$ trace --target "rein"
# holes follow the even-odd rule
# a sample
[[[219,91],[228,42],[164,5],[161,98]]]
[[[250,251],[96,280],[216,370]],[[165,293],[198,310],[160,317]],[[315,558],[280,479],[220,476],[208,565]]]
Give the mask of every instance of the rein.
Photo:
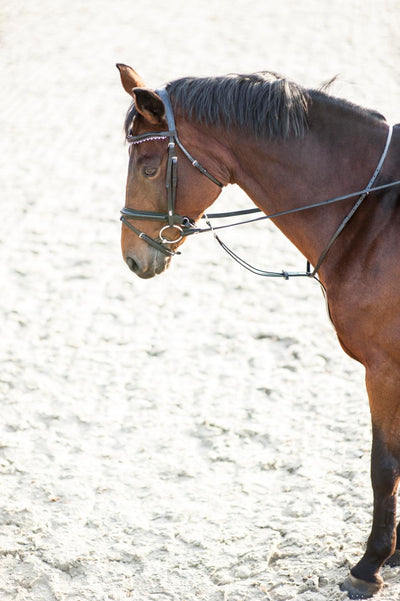
[[[202,216],[208,227],[199,229],[189,217],[179,215],[175,213],[178,157],[176,153],[176,144],[180,148],[191,164],[218,186],[222,188],[223,184],[208,172],[187,150],[180,141],[176,131],[175,121],[172,107],[167,90],[162,88],[156,91],[164,103],[168,128],[167,131],[147,133],[136,135],[128,134],[126,138],[127,142],[134,145],[156,140],[168,139],[168,155],[166,179],[167,201],[167,213],[137,210],[124,207],[121,211],[121,221],[140,238],[167,256],[173,256],[181,252],[166,248],[166,244],[174,244],[191,235],[208,232],[212,232],[221,247],[237,262],[243,267],[255,274],[266,277],[282,277],[286,279],[290,277],[311,277],[317,279],[316,274],[329,251],[340,234],[367,196],[371,193],[400,185],[400,180],[374,187],[375,182],[380,172],[388,152],[393,131],[393,126],[389,126],[385,147],[373,175],[366,188],[360,191],[304,206],[229,224],[213,227],[209,219],[228,218],[249,215],[262,212],[261,209],[255,208],[229,212],[206,214]],[[355,197],[358,199],[332,236],[319,258],[313,270],[308,260],[305,272],[274,272],[266,271],[256,268],[240,257],[225,244],[216,233],[219,230],[255,222],[267,219],[272,219],[302,211],[325,206]],[[149,220],[167,223],[160,230],[158,239],[153,239],[130,223],[129,219],[140,220]],[[165,238],[162,233],[169,228],[177,229],[178,237],[172,240]]]

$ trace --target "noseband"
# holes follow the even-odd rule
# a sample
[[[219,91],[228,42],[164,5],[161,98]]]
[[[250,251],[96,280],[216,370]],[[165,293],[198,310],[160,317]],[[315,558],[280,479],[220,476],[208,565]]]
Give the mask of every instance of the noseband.
[[[150,211],[142,211],[123,207],[121,211],[121,221],[132,231],[154,248],[160,251],[167,256],[172,256],[179,253],[167,248],[166,245],[177,243],[185,236],[196,231],[193,221],[188,217],[178,215],[175,211],[177,183],[177,174],[178,158],[175,147],[178,146],[191,163],[196,168],[216,185],[222,188],[223,184],[208,172],[187,150],[180,141],[177,134],[172,106],[168,93],[165,87],[155,91],[163,102],[165,107],[168,131],[149,133],[134,135],[129,134],[126,138],[127,142],[134,145],[155,140],[161,140],[168,139],[168,155],[165,186],[167,193],[167,213],[161,213]],[[167,222],[160,230],[158,240],[152,238],[131,224],[129,219]],[[164,237],[165,230],[173,228],[177,231],[179,236],[175,239],[171,240]]]

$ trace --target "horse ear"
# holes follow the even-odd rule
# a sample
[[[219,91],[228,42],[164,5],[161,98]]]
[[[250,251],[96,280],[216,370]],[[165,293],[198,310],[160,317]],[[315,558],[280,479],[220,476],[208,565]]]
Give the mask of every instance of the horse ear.
[[[165,108],[161,99],[154,91],[140,87],[133,88],[133,94],[137,111],[149,122],[153,125],[158,126],[165,124]]]
[[[119,63],[116,64],[120,74],[122,85],[125,90],[129,95],[133,96],[133,89],[139,87],[145,87],[145,84],[142,78],[138,75],[134,69],[127,65]]]

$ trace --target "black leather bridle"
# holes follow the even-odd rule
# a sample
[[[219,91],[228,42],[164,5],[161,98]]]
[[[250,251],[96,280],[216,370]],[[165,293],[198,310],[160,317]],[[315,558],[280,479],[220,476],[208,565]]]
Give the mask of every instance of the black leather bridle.
[[[387,155],[391,140],[393,127],[389,125],[385,147],[373,175],[365,189],[353,193],[316,203],[226,225],[213,227],[209,219],[241,216],[262,212],[259,208],[205,215],[203,217],[207,222],[207,228],[198,228],[189,217],[180,215],[175,212],[178,157],[176,153],[176,145],[180,148],[191,164],[221,189],[224,185],[212,175],[188,152],[179,139],[176,129],[172,105],[166,88],[161,88],[155,91],[163,102],[165,107],[168,131],[146,133],[138,135],[128,134],[125,140],[130,144],[138,144],[156,140],[168,139],[168,154],[166,180],[167,200],[167,212],[144,211],[123,207],[121,211],[121,221],[140,238],[167,256],[173,256],[181,253],[169,249],[166,245],[179,242],[184,237],[197,233],[211,232],[225,251],[242,266],[258,275],[270,277],[282,277],[286,278],[300,276],[315,277],[321,265],[333,244],[369,193],[400,185],[400,180],[392,182],[379,186],[374,185]],[[266,219],[272,219],[293,213],[324,206],[349,199],[358,197],[356,202],[332,236],[312,270],[308,261],[306,272],[275,272],[265,271],[254,267],[242,259],[224,244],[215,232],[218,230]],[[158,239],[154,239],[130,223],[130,219],[135,220],[157,221],[165,223],[160,230]],[[168,239],[163,236],[163,232],[171,228],[177,230],[178,235],[176,239]]]
[[[161,213],[150,211],[142,211],[123,207],[121,211],[121,221],[131,230],[150,245],[169,257],[179,253],[167,248],[166,245],[177,243],[196,229],[193,221],[188,217],[179,215],[175,212],[177,181],[177,175],[178,157],[176,151],[177,145],[193,165],[204,175],[210,179],[213,183],[222,188],[223,184],[212,175],[188,152],[179,139],[176,129],[173,111],[168,93],[164,87],[155,91],[164,103],[168,128],[167,131],[148,133],[137,135],[128,134],[126,138],[127,142],[134,145],[154,140],[168,139],[168,155],[165,186],[167,191],[167,213]],[[129,219],[167,222],[160,230],[158,240],[152,238],[131,224]],[[164,231],[171,228],[177,230],[178,234],[177,238],[171,240],[164,237]]]

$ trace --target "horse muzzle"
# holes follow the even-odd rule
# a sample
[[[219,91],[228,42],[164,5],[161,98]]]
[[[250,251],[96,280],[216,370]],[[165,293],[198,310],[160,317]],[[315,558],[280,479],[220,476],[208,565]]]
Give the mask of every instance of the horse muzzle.
[[[129,252],[123,257],[130,270],[142,279],[149,279],[159,274],[160,274],[168,268],[172,257],[166,256],[155,249],[150,248],[148,253],[146,253],[146,257],[138,257],[133,252]]]

